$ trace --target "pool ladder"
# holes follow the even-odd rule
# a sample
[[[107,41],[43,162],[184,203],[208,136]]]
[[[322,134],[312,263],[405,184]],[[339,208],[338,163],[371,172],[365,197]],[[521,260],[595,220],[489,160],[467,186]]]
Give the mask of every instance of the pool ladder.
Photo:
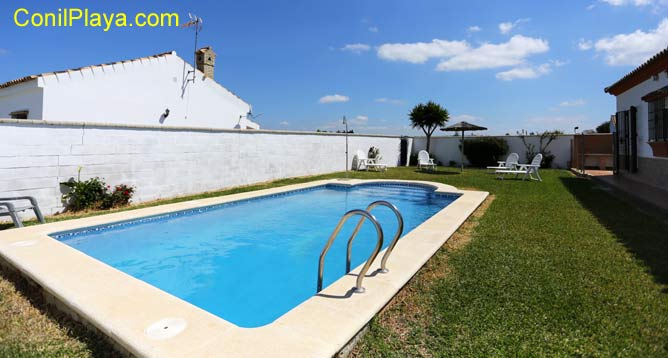
[[[353,216],[361,216],[360,220],[356,226],[347,243],[346,266],[346,275],[350,272],[352,248],[352,244],[367,218],[371,222],[376,230],[377,236],[376,246],[358,274],[354,291],[356,293],[364,293],[365,289],[362,285],[363,280],[371,265],[376,258],[383,244],[383,231],[381,226],[375,217],[369,212],[378,206],[383,206],[387,207],[393,211],[398,221],[398,227],[396,232],[381,261],[381,267],[379,272],[384,273],[390,272],[386,265],[387,261],[403,231],[404,225],[403,217],[396,206],[384,200],[372,202],[365,210],[358,209],[350,210],[344,214],[330,236],[321,253],[319,259],[317,289],[316,294],[322,290],[324,267],[324,261],[327,253],[345,223]]]

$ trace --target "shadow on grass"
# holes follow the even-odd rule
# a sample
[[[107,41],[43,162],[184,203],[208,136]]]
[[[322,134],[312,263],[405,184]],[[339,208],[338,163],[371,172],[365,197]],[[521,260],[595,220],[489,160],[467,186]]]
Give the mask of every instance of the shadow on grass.
[[[88,329],[83,323],[75,321],[69,316],[48,303],[44,295],[41,287],[27,279],[17,271],[9,267],[7,263],[0,261],[0,279],[4,279],[13,284],[18,294],[26,298],[28,302],[40,312],[52,321],[56,322],[68,336],[84,344],[87,350],[91,353],[93,357],[118,357],[121,353],[104,337]],[[27,323],[23,333],[27,338],[46,334],[43,332],[38,332],[39,327],[33,327]],[[22,310],[26,323],[31,322],[35,317],[30,317],[31,313],[27,310]],[[41,347],[33,347],[38,349]]]
[[[668,285],[668,221],[662,220],[658,217],[646,213],[647,208],[641,207],[642,203],[633,203],[621,200],[614,193],[596,189],[593,183],[588,179],[569,177],[571,178],[560,178],[565,186],[583,206],[593,214],[603,226],[610,230],[625,247],[638,259],[644,262],[656,282],[664,285]],[[668,294],[668,290],[664,288],[663,292]]]

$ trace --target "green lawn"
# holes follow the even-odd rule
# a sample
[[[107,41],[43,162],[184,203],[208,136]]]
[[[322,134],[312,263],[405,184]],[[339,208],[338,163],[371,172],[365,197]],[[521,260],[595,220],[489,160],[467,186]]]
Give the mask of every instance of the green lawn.
[[[412,168],[401,168],[382,173],[351,173],[350,177],[417,179],[443,182],[461,188],[472,188],[489,191],[495,198],[481,217],[472,219],[458,239],[446,245],[408,285],[395,301],[375,319],[353,354],[364,357],[449,356],[608,356],[667,357],[668,351],[668,220],[647,210],[641,210],[616,198],[587,179],[577,178],[565,171],[542,171],[544,182],[500,181],[480,170],[467,170],[463,175],[452,169],[432,174],[418,173]],[[3,271],[0,280],[0,307],[9,303],[20,308],[9,311],[0,309],[0,315],[12,315],[12,326],[0,322],[0,356],[9,351],[14,356],[94,356],[105,350],[103,345],[69,321],[44,314],[39,298],[21,303],[22,296],[32,294],[25,289],[14,290],[13,279]],[[314,178],[293,179],[199,196],[212,196],[324,178],[345,176],[340,173]],[[54,327],[46,334],[30,326],[36,319]]]
[[[473,187],[492,192],[496,197],[471,234],[471,242],[462,250],[441,249],[429,270],[447,269],[448,273],[432,280],[424,280],[435,275],[421,272],[409,285],[409,302],[391,305],[372,325],[357,351],[360,356],[595,356],[667,357],[668,350],[668,223],[657,216],[645,214],[629,204],[620,201],[588,180],[574,177],[564,171],[545,171],[543,183],[493,180],[493,176],[477,171],[469,171],[464,175],[432,176],[436,180],[462,187]],[[410,171],[401,171],[402,176],[412,176]]]

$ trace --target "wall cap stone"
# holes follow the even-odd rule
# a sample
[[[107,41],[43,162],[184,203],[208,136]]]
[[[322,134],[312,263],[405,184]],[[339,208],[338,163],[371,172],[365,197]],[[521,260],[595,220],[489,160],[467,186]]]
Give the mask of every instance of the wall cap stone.
[[[237,129],[229,129],[202,127],[172,126],[135,125],[129,124],[105,123],[95,123],[77,122],[34,120],[8,119],[0,119],[0,125],[40,126],[69,127],[96,128],[111,128],[135,130],[175,131],[204,132],[236,133],[243,134],[269,134],[292,135],[309,135],[332,136],[345,136],[345,133],[318,132],[306,131],[271,130],[261,129],[257,130]],[[400,138],[403,136],[393,135],[371,134],[352,133],[347,136],[354,137],[369,137],[392,138]]]

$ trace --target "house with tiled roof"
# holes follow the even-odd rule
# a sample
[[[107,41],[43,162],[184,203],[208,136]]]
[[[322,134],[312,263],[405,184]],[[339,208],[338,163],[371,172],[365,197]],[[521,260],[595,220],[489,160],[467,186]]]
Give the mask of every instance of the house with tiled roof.
[[[77,122],[103,124],[194,127],[222,129],[259,129],[259,125],[252,120],[251,106],[246,102],[217,82],[214,77],[216,55],[209,46],[195,51],[196,69],[173,51],[135,59],[22,77],[0,84],[0,119],[9,118],[21,120],[42,120],[50,122]]]
[[[615,173],[640,180],[645,183],[661,187],[668,188],[668,47],[626,75],[610,86],[605,88],[605,92],[616,96],[616,113],[613,117],[614,124]]]

